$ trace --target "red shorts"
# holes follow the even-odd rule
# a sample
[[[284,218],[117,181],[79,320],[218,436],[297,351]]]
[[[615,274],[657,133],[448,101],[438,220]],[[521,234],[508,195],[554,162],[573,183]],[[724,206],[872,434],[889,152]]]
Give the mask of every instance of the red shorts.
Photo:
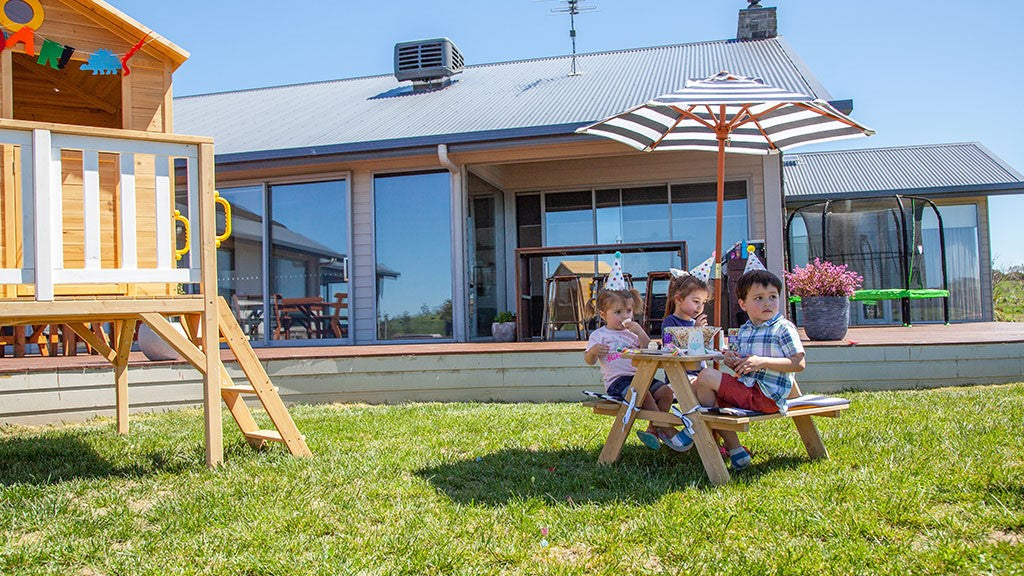
[[[758,385],[748,387],[731,374],[722,373],[719,388],[716,395],[717,400],[720,406],[733,407],[767,413],[775,413],[779,411],[778,406],[774,400],[764,395]]]

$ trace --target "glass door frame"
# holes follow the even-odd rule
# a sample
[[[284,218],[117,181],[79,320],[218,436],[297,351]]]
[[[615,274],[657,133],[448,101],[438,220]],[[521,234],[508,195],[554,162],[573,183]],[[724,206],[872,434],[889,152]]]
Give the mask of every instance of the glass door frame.
[[[477,333],[476,308],[478,304],[474,295],[477,283],[476,272],[476,237],[474,201],[481,198],[492,198],[494,247],[494,299],[497,312],[506,310],[515,312],[514,305],[510,308],[507,300],[508,274],[506,242],[506,224],[507,218],[506,199],[509,195],[498,187],[474,174],[473,176],[483,181],[492,189],[474,194],[466,182],[466,207],[465,230],[466,252],[465,307],[466,337],[467,341],[492,341],[492,335]]]

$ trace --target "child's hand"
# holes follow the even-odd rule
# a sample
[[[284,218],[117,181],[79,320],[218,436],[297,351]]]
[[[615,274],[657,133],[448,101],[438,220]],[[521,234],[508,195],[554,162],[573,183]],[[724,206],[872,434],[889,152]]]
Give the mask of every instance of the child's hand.
[[[731,349],[728,349],[723,352],[724,362],[726,366],[735,371],[737,366],[744,358]]]
[[[631,319],[625,319],[622,324],[623,328],[627,329],[635,334],[639,335],[644,333],[641,326],[636,322]]]
[[[694,326],[701,327],[708,326],[708,321],[706,313],[701,313],[694,318]]]
[[[608,355],[611,351],[609,346],[605,344],[597,344],[589,349],[594,353],[596,357],[602,358]]]
[[[734,370],[738,375],[744,375],[756,372],[766,367],[766,358],[753,355],[745,358],[741,358]]]

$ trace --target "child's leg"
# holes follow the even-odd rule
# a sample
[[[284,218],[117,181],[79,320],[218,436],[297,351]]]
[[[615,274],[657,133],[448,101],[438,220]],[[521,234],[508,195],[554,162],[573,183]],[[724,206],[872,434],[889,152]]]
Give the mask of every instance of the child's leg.
[[[692,384],[693,389],[699,403],[703,406],[715,406],[717,402],[717,392],[721,383],[722,373],[712,368],[705,368],[699,374]]]
[[[670,386],[664,385],[656,390],[653,394],[653,401],[655,404],[655,409],[662,412],[668,412],[673,400],[674,396]],[[653,432],[657,429],[661,429],[662,433],[671,436],[676,434],[676,429],[672,427],[662,426],[654,426],[652,423],[647,430]]]

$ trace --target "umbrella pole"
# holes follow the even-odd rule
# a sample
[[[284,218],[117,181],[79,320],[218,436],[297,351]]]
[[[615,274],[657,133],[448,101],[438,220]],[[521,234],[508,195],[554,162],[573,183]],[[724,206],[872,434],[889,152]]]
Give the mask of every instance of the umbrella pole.
[[[714,278],[714,295],[717,301],[714,307],[714,326],[722,326],[721,310],[725,297],[722,293],[722,279],[721,266],[723,223],[725,152],[725,143],[728,136],[728,130],[719,128],[716,132],[718,143],[716,214],[716,224]]]

